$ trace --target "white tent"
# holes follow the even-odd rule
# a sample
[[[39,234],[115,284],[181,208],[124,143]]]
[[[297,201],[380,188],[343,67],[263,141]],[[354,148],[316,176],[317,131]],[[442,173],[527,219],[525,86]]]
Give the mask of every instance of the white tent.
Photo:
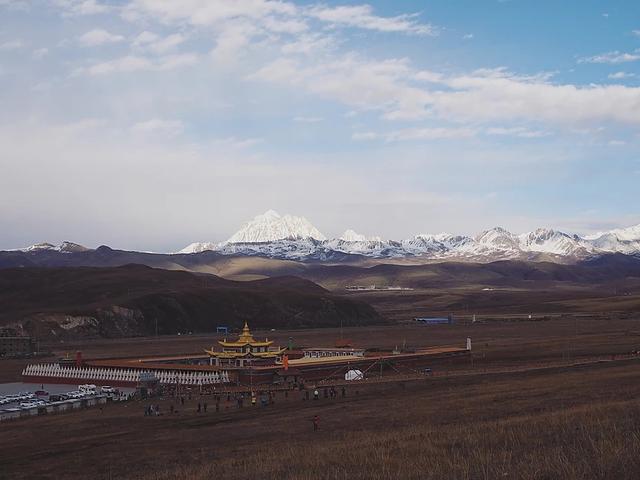
[[[349,370],[345,375],[345,380],[350,381],[359,380],[363,380],[364,378],[362,371],[355,369],[351,370]]]

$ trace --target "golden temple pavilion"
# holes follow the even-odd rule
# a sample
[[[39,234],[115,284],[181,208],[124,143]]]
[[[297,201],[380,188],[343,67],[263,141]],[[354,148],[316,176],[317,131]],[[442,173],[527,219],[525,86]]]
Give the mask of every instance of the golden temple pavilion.
[[[285,348],[271,347],[274,342],[267,339],[264,341],[256,341],[253,337],[246,321],[240,335],[236,341],[227,341],[227,339],[218,342],[222,347],[222,351],[204,350],[210,356],[210,365],[233,367],[243,367],[253,363],[264,364],[272,364],[280,360]]]

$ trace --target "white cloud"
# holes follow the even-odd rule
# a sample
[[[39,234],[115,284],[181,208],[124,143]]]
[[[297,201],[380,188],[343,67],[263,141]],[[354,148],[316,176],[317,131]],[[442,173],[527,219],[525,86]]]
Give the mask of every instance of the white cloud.
[[[165,70],[171,70],[179,68],[186,67],[194,65],[198,62],[198,55],[194,53],[184,53],[180,54],[167,55],[160,58],[155,61],[155,69],[162,71]]]
[[[472,128],[460,128],[454,127],[450,128],[442,127],[437,127],[433,128],[412,128],[397,130],[385,133],[365,132],[357,132],[352,135],[352,139],[357,140],[369,140],[382,139],[387,142],[413,141],[420,140],[431,140],[454,139],[471,138],[477,135],[478,131]]]
[[[418,128],[404,129],[391,132],[385,135],[385,139],[388,141],[426,140],[452,139],[469,138],[473,137],[477,134],[477,130],[470,128],[448,128],[438,127],[436,128]]]
[[[248,138],[226,137],[228,138],[216,139],[212,140],[211,144],[216,146],[216,148],[221,147],[226,149],[230,149],[239,150],[249,148],[263,142],[263,138]]]
[[[147,0],[135,0],[124,8],[123,17],[131,21],[153,18],[165,23],[173,23],[186,22],[196,27],[213,26],[224,28],[230,22],[249,20],[257,31],[287,34],[301,34],[309,29],[308,20],[314,20],[328,24],[333,27],[350,27],[383,32],[397,32],[420,35],[437,35],[438,29],[432,25],[418,22],[416,14],[402,15],[387,17],[375,15],[371,6],[365,4],[359,5],[330,7],[326,5],[315,5],[308,7],[298,7],[292,2],[268,0],[185,0],[178,2]]]
[[[394,17],[381,17],[373,14],[373,8],[369,5],[362,5],[330,7],[324,6],[313,6],[306,13],[312,17],[334,25],[339,25],[383,32],[401,32],[422,35],[437,35],[438,31],[435,27],[429,24],[422,24],[415,21],[416,15],[401,15]]]
[[[579,59],[579,63],[598,63],[617,64],[636,61],[640,59],[640,50],[636,50],[632,53],[629,53],[617,51],[608,52],[603,54],[583,58]]]
[[[34,50],[32,53],[32,57],[36,59],[41,59],[46,56],[49,52],[49,48],[41,48]]]
[[[640,89],[618,85],[603,85],[579,86],[571,84],[554,84],[547,81],[545,76],[521,77],[502,70],[480,70],[467,75],[450,77],[442,83],[454,90],[434,93],[432,107],[438,115],[460,121],[526,120],[538,122],[542,121],[569,126],[584,123],[609,121],[633,124],[640,124]]]
[[[393,59],[382,61],[364,61],[351,54],[340,58],[305,66],[292,58],[281,58],[267,65],[247,78],[299,87],[319,95],[330,98],[359,109],[383,111],[386,119],[418,119],[427,115],[424,107],[432,96],[427,92],[407,84],[405,80],[411,73],[407,59]]]
[[[23,41],[15,39],[17,40],[12,40],[4,42],[5,43],[0,44],[0,50],[2,50],[6,51],[19,49],[23,47],[24,46]]]
[[[260,34],[260,30],[250,22],[244,21],[228,22],[219,32],[217,38],[215,47],[211,50],[211,55],[218,63],[225,64],[231,64],[236,62],[242,55],[246,48],[254,37]]]
[[[274,14],[295,15],[297,10],[294,4],[284,2],[267,0],[183,0],[179,2],[148,0],[134,0],[125,8],[124,15],[126,19],[133,20],[149,17],[158,19],[165,23],[181,22],[185,21],[196,26],[209,26],[233,19],[242,18],[260,19]]]
[[[108,31],[101,29],[94,29],[89,31],[77,38],[80,44],[87,47],[98,46],[106,44],[118,43],[124,40],[124,37],[120,35],[109,33]]]
[[[417,120],[429,117],[459,122],[490,122],[510,120],[545,122],[573,127],[586,123],[611,121],[621,123],[640,124],[640,88],[620,85],[597,85],[583,86],[551,83],[548,74],[529,76],[514,75],[504,69],[484,69],[461,75],[446,75],[433,72],[414,72],[407,59],[393,59],[382,61],[368,61],[351,54],[336,58],[307,64],[288,57],[282,57],[261,68],[247,78],[299,88],[342,103],[352,108],[382,112],[383,118],[390,120]],[[425,80],[429,85],[419,87],[412,83],[414,79]]]
[[[429,82],[434,83],[440,83],[444,79],[444,75],[440,73],[429,71],[422,70],[414,74],[413,78],[417,80]]]
[[[632,33],[634,35],[640,37],[640,29],[635,29],[637,30],[633,30]]]
[[[466,40],[472,39],[474,38],[474,34],[464,34],[462,38]]]
[[[608,75],[609,80],[610,79],[614,79],[614,80],[631,78],[635,76],[635,74],[621,71],[613,73],[612,73]]]
[[[182,34],[176,33],[163,38],[152,41],[147,43],[148,48],[153,52],[157,54],[163,54],[175,49],[179,45],[183,43],[186,39]]]
[[[156,135],[166,137],[174,137],[180,134],[184,131],[184,124],[178,120],[165,120],[158,118],[155,118],[134,124],[131,128],[131,132],[138,135]]]
[[[141,70],[149,70],[153,68],[153,63],[148,59],[144,57],[132,56],[127,56],[99,63],[82,70],[87,72],[92,75],[98,75],[121,72],[131,72]]]
[[[99,63],[93,65],[89,67],[78,69],[75,74],[86,73],[90,75],[101,75],[115,73],[125,73],[139,71],[164,71],[194,65],[198,60],[198,55],[191,53],[183,53],[185,54],[168,55],[155,58],[150,58],[142,56],[130,55]]]
[[[66,16],[79,16],[94,15],[108,12],[110,7],[99,3],[95,0],[52,0],[53,3],[63,10]]]
[[[352,134],[352,139],[357,141],[361,141],[374,140],[380,138],[380,135],[374,132],[357,132]]]
[[[315,33],[309,33],[296,36],[294,40],[284,43],[281,48],[282,53],[290,55],[291,54],[298,54],[307,55],[314,54],[318,52],[328,50],[336,46],[338,42],[333,36]]]
[[[497,135],[514,136],[522,138],[540,138],[545,137],[550,135],[550,132],[543,131],[539,130],[531,130],[524,127],[491,127],[486,130],[487,135]]]
[[[267,30],[272,32],[294,34],[299,34],[308,30],[309,27],[304,19],[294,18],[289,18],[283,19],[273,16],[268,16],[263,19],[263,24]]]
[[[157,41],[160,37],[156,34],[152,32],[145,30],[136,36],[133,40],[132,44],[135,46],[139,46],[146,45],[153,42]]]

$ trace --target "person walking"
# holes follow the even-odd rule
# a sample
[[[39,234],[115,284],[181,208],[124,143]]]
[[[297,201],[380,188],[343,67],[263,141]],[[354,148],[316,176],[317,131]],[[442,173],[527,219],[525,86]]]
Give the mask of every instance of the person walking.
[[[312,419],[313,427],[313,431],[315,432],[319,430],[319,417],[318,415],[314,415]]]
[[[201,411],[201,406],[200,402],[198,402],[197,407],[197,413],[200,413]]]
[[[204,413],[207,413],[207,406],[208,408],[207,402],[204,402],[203,407]]]

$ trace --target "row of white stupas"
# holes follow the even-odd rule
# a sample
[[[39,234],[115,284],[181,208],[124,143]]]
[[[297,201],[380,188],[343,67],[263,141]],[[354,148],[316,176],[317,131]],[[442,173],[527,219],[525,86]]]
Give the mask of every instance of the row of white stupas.
[[[56,363],[50,364],[35,364],[29,365],[23,370],[22,375],[27,376],[77,379],[86,380],[128,382],[137,383],[140,379],[141,374],[148,373],[153,373],[160,383],[167,384],[202,385],[225,383],[229,383],[229,377],[227,371],[217,372],[189,372],[169,370],[164,370],[124,369],[93,367],[62,367]]]

